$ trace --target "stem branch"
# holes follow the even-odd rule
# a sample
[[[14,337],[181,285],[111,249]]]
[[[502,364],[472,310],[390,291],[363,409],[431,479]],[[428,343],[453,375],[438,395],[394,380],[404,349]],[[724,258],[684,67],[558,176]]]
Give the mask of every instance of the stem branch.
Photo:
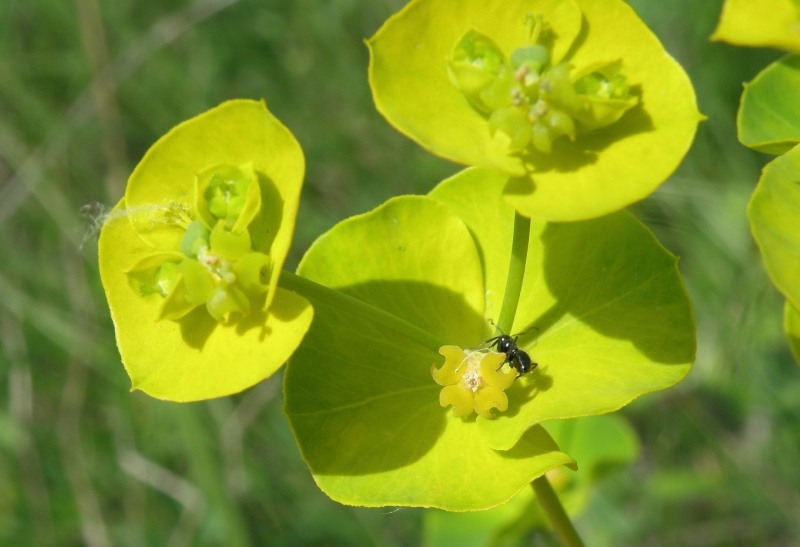
[[[539,503],[545,512],[555,532],[560,539],[563,545],[567,547],[583,547],[583,543],[555,493],[546,476],[543,475],[533,480],[532,485]]]
[[[506,334],[510,335],[517,309],[525,271],[530,232],[530,219],[515,212],[512,245],[512,249],[502,307],[496,327],[500,334]]]
[[[522,288],[529,245],[530,231],[530,219],[515,213],[511,256],[509,265],[508,274],[500,316],[496,327],[500,334],[511,334]],[[546,514],[553,528],[565,546],[570,547],[582,547],[583,543],[545,475],[543,475],[533,480],[532,485],[538,500]]]

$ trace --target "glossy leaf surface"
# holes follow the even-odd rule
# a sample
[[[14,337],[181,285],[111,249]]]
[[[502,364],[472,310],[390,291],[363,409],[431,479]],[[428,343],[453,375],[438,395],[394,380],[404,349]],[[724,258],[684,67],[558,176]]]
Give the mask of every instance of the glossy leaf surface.
[[[498,192],[506,180],[499,174],[472,168],[444,182],[427,197],[399,197],[371,212],[342,222],[318,240],[305,257],[298,272],[402,319],[405,324],[393,329],[368,314],[354,315],[346,310],[314,302],[316,318],[306,342],[290,361],[285,378],[286,410],[302,452],[320,487],[335,500],[358,505],[423,505],[455,510],[483,509],[502,503],[546,470],[569,462],[536,424],[544,420],[603,413],[617,409],[642,394],[673,385],[687,373],[694,356],[694,323],[674,260],[635,219],[624,213],[583,223],[533,224],[524,284],[514,331],[528,331],[518,342],[540,365],[505,391],[510,401],[508,410],[494,419],[459,419],[438,405],[439,386],[431,379],[431,364],[442,365],[437,345],[475,347],[489,337],[502,304],[514,213]]]
[[[737,116],[738,135],[741,143],[749,147],[769,154],[783,154],[800,142],[800,103],[796,99],[796,91],[800,91],[800,56],[790,55],[768,66],[751,82],[746,84]]]

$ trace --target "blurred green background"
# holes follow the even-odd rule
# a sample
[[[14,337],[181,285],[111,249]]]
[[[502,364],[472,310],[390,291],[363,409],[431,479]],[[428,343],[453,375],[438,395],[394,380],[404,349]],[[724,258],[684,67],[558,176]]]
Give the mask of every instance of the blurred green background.
[[[199,404],[169,404],[132,392],[114,344],[113,331],[96,270],[96,236],[101,214],[121,197],[125,179],[146,149],[173,125],[232,97],[265,98],[273,112],[295,133],[307,156],[307,175],[294,248],[287,266],[292,269],[313,239],[341,218],[367,210],[397,193],[423,193],[459,167],[437,159],[396,133],[374,110],[366,80],[367,52],[363,40],[404,3],[399,0],[162,0],[3,0],[0,4],[0,512],[0,545],[414,545],[426,542],[425,509],[354,509],[333,503],[318,490],[300,458],[281,410],[281,374],[237,396]],[[674,389],[644,397],[622,411],[640,436],[643,454],[633,465],[605,479],[593,493],[576,526],[592,545],[792,545],[800,540],[800,369],[793,363],[781,331],[782,301],[764,273],[743,213],[766,157],[746,150],[736,141],[735,114],[743,84],[781,53],[709,43],[722,0],[637,0],[630,2],[691,75],[702,111],[708,115],[683,166],[655,195],[631,208],[680,259],[698,322],[698,359],[691,375]],[[536,531],[532,539],[552,545],[550,535]]]

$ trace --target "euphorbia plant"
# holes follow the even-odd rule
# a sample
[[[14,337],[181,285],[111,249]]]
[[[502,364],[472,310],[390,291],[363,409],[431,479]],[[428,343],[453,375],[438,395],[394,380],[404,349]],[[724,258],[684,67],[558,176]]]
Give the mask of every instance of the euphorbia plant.
[[[174,128],[150,149],[129,179],[125,195],[104,223],[99,242],[100,271],[115,326],[118,347],[133,387],[158,398],[179,401],[199,400],[236,393],[266,378],[279,368],[296,348],[311,321],[312,309],[306,300],[277,286],[279,275],[291,241],[304,170],[302,151],[288,130],[269,113],[262,102],[239,100],[227,102]]]
[[[719,25],[712,38],[746,46],[773,46],[792,52],[767,67],[751,82],[746,85],[741,101],[737,122],[740,143],[751,148],[779,156],[765,167],[748,206],[748,215],[752,234],[759,247],[767,271],[774,284],[786,298],[784,309],[784,329],[795,360],[800,364],[800,188],[797,183],[800,166],[800,111],[796,99],[800,86],[798,71],[800,67],[800,5],[792,0],[771,0],[765,5],[734,0],[728,0],[724,7]]]
[[[280,270],[291,240],[303,171],[303,155],[290,133],[258,101],[230,101],[173,129],[150,150],[132,176],[125,195],[106,221],[100,241],[101,273],[117,331],[117,342],[134,387],[160,398],[188,401],[236,393],[270,375],[291,355],[285,376],[285,410],[304,458],[322,491],[342,503],[370,506],[398,505],[436,507],[454,511],[487,509],[508,501],[532,480],[542,505],[558,507],[544,473],[576,462],[549,435],[542,422],[613,412],[643,394],[671,386],[686,375],[694,358],[694,322],[675,260],[636,219],[619,208],[650,193],[675,167],[688,146],[700,119],[688,79],[632,11],[618,0],[463,1],[456,12],[443,0],[414,0],[372,39],[370,76],[378,107],[395,125],[441,155],[472,165],[423,196],[394,197],[371,212],[342,221],[312,244],[295,274]],[[513,346],[486,343],[501,335],[513,335]]]
[[[306,292],[315,307],[315,320],[304,342],[289,362],[285,382],[286,410],[302,452],[320,488],[345,504],[434,506],[452,510],[484,509],[504,502],[548,468],[567,463],[538,424],[549,419],[577,417],[614,411],[641,394],[670,386],[687,374],[694,355],[694,329],[691,311],[674,260],[637,221],[625,212],[580,223],[552,224],[522,220],[502,199],[503,175],[472,168],[442,183],[428,196],[398,197],[369,213],[342,222],[312,245],[297,273],[368,305],[358,308]],[[473,414],[442,390],[442,354],[459,361],[459,349],[476,352],[493,331],[494,321],[510,332],[526,332],[519,344],[540,363],[535,372],[506,383],[502,388],[487,380],[508,402],[488,408],[476,395]],[[522,265],[512,278],[507,275],[514,260]],[[517,308],[510,322],[503,319],[509,306]],[[494,375],[502,357],[487,372]],[[467,362],[459,372],[469,374]]]

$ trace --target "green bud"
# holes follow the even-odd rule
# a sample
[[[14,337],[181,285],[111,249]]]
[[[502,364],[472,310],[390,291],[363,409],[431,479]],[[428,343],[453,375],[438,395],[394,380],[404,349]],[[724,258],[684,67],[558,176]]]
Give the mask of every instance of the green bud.
[[[607,79],[601,74],[596,72],[586,75],[575,83],[575,88],[577,92],[584,95],[601,96],[604,94],[604,86],[607,82]],[[605,94],[608,99],[607,92],[606,94]]]
[[[250,302],[247,296],[235,287],[229,286],[217,286],[212,292],[206,303],[206,307],[210,315],[217,321],[224,321],[233,313],[239,313],[244,314],[248,312],[250,308]]]
[[[550,154],[552,150],[552,137],[550,128],[545,123],[537,122],[531,127],[531,143],[536,150],[542,153]]]
[[[599,62],[585,68],[580,73],[576,74],[575,89],[582,99],[580,107],[573,112],[573,116],[581,125],[583,130],[592,130],[610,125],[618,121],[624,114],[638,103],[638,98],[630,94],[630,89],[625,75],[620,72],[622,67],[621,60],[611,62]]]
[[[203,195],[204,199],[208,202],[208,209],[217,219],[235,219],[240,213],[244,205],[246,190],[250,182],[239,169],[231,167],[221,167],[211,174]]]
[[[494,111],[489,118],[490,131],[494,134],[498,132],[502,133],[508,140],[508,149],[510,153],[523,151],[529,144],[531,137],[531,126],[525,114],[519,108],[504,108]]]
[[[126,271],[130,285],[141,296],[156,294],[163,296],[169,293],[176,283],[178,274],[174,267],[184,258],[183,254],[172,252],[156,252],[145,256]]]
[[[568,64],[562,63],[546,71],[542,76],[542,80],[540,84],[541,94],[542,98],[568,112],[575,111],[579,109],[582,103],[581,98],[575,90],[572,82],[570,78],[570,72],[571,68]]]
[[[179,267],[183,277],[183,281],[187,292],[186,298],[192,305],[197,306],[205,303],[209,297],[214,288],[214,281],[209,269],[196,260],[184,260]]]
[[[496,108],[509,104],[511,96],[507,92],[513,84],[513,73],[506,64],[505,58],[501,51],[491,39],[475,30],[469,30],[457,43],[448,64],[448,70],[451,81],[466,97],[474,107],[487,114]]]
[[[608,94],[610,99],[628,99],[630,96],[630,90],[628,85],[626,76],[619,73],[612,76],[608,82]]]
[[[550,53],[548,49],[541,45],[531,45],[518,48],[513,51],[510,58],[511,65],[515,70],[523,66],[537,73],[541,73],[544,68],[550,61]]]
[[[480,103],[487,112],[506,107],[512,104],[512,90],[516,85],[513,73],[507,67],[503,67],[498,74],[478,95]]]
[[[166,262],[157,267],[154,273],[154,286],[157,292],[163,296],[165,296],[172,292],[176,285],[179,275],[178,268],[178,264],[174,262]]]
[[[559,137],[565,135],[574,141],[575,135],[575,123],[570,115],[560,110],[552,109],[546,118],[546,122],[551,131],[551,140],[554,140]]]
[[[269,256],[262,253],[254,252],[250,252],[241,257],[233,266],[233,273],[235,274],[238,284],[245,293],[252,295],[262,294],[268,290],[269,268],[271,260]]]
[[[575,119],[580,123],[582,130],[592,130],[608,126],[616,122],[629,110],[638,104],[638,100],[635,96],[627,99],[599,99],[588,97],[584,101],[583,107],[575,113]]]
[[[187,256],[195,259],[202,248],[208,248],[209,244],[209,230],[201,220],[193,220],[188,226],[180,245],[181,252]]]
[[[208,228],[215,226],[218,220],[223,220],[227,228],[232,231],[239,232],[244,231],[258,213],[261,201],[260,190],[257,176],[253,170],[251,162],[238,167],[223,164],[214,166],[206,169],[197,175],[195,183],[195,202],[198,214]]]
[[[622,65],[620,61],[594,63],[575,75],[576,79],[574,85],[576,91],[581,94],[599,99],[619,99],[626,100],[631,97],[626,77],[621,71]]]
[[[531,130],[531,141],[533,146],[537,151],[548,154],[552,152],[552,143],[560,137],[565,135],[572,139],[575,137],[575,125],[572,117],[568,114],[560,110],[551,107],[546,110],[546,113],[533,123]]]
[[[182,277],[178,276],[176,285],[166,296],[162,302],[160,307],[158,319],[178,320],[192,311],[196,306],[188,300],[188,293],[184,284]]]
[[[462,66],[467,64],[488,74],[494,75],[505,63],[505,58],[498,46],[488,37],[473,29],[471,29],[462,36],[453,51],[451,63]]]
[[[224,260],[231,261],[235,260],[251,250],[251,239],[249,233],[246,231],[236,234],[227,230],[223,221],[219,221],[210,234],[210,248],[213,254]]]

